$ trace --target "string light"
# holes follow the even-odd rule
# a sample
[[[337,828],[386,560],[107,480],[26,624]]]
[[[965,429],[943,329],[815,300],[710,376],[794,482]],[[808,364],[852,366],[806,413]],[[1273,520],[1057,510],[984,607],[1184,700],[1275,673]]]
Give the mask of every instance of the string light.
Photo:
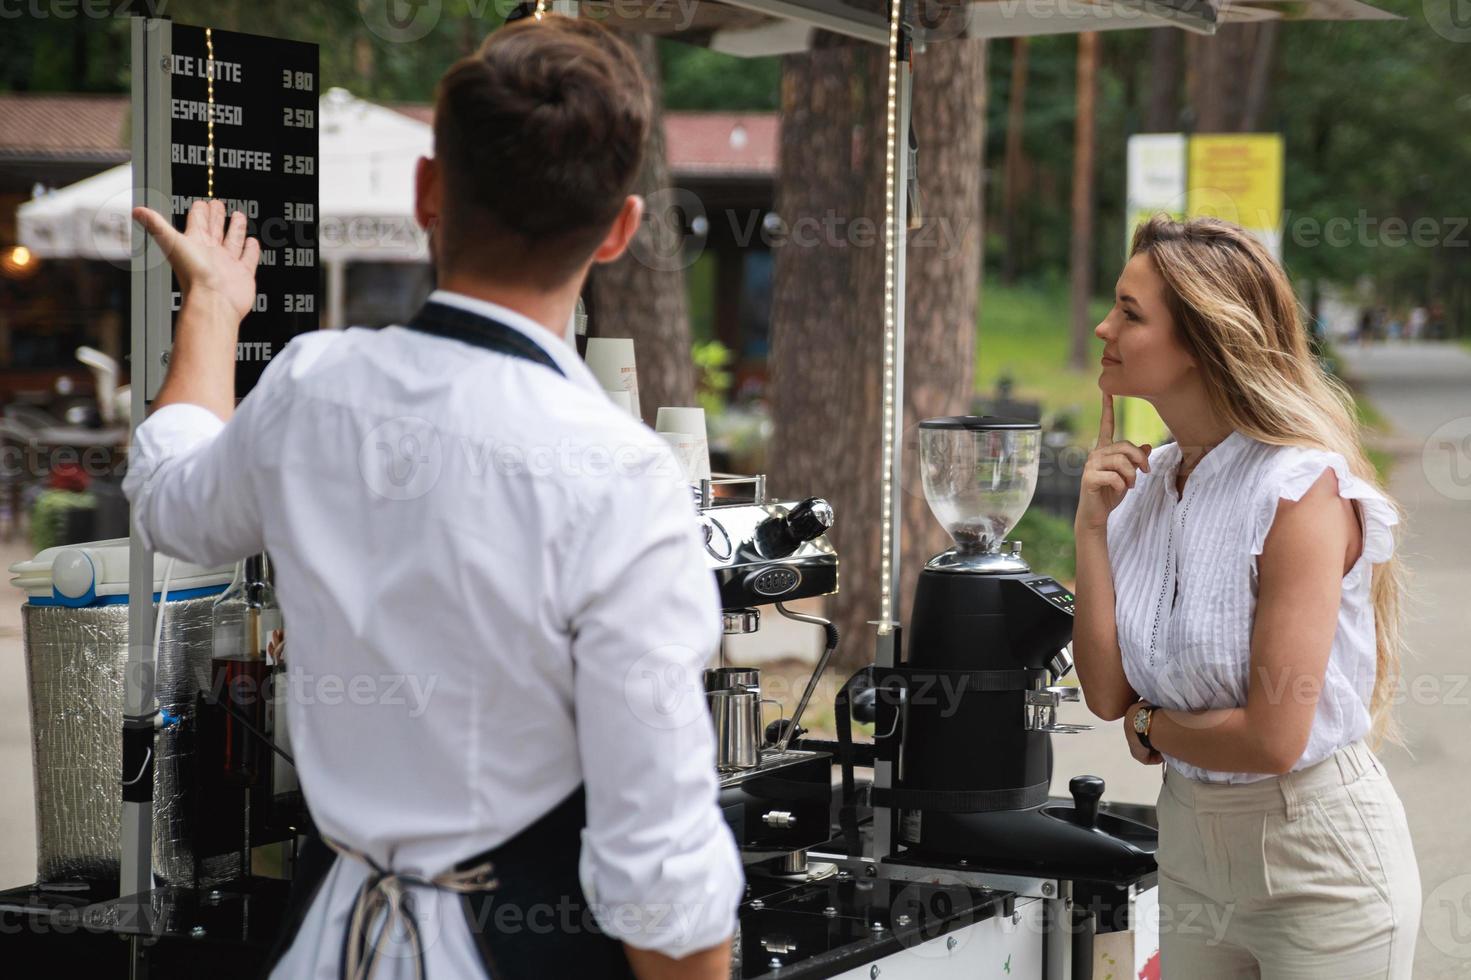
[[[205,36],[207,51],[207,68],[206,72],[207,90],[207,197],[213,200],[214,192],[215,141],[214,137],[215,115],[215,98],[214,94],[215,62],[211,28],[205,27]]]
[[[878,630],[881,635],[890,634],[895,624],[891,579],[894,557],[892,550],[895,428],[894,410],[896,399],[896,318],[897,236],[895,200],[896,177],[899,41],[902,0],[891,0],[890,9],[886,114],[884,276],[882,454],[880,570],[880,609]]]

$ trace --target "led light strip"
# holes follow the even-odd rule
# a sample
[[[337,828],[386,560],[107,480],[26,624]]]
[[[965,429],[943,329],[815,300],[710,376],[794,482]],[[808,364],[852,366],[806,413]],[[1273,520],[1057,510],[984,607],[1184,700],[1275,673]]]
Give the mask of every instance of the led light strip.
[[[896,226],[895,206],[899,41],[902,0],[890,0],[886,118],[884,277],[884,317],[881,517],[880,540],[880,608],[878,630],[881,635],[890,634],[896,624],[891,583],[894,556],[892,550],[895,430],[894,411],[896,393],[896,239],[900,231]]]
[[[207,198],[214,198],[214,173],[215,153],[214,130],[214,107],[215,103],[214,92],[215,62],[211,28],[205,27],[205,36],[207,51],[207,177],[208,184]]]

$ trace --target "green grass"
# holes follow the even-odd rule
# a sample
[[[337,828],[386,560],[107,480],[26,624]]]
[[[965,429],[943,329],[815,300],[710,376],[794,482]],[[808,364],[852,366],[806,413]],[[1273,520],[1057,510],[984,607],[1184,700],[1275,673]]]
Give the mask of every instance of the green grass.
[[[1359,423],[1364,427],[1375,432],[1388,433],[1392,427],[1371,401],[1359,393],[1355,391],[1355,400]]]
[[[982,292],[977,343],[976,392],[989,396],[1002,375],[1012,378],[1014,398],[1039,401],[1049,422],[1063,415],[1071,416],[1073,431],[1084,436],[1097,430],[1101,409],[1096,359],[1103,346],[1095,339],[1090,339],[1090,362],[1086,370],[1068,370],[1070,301],[1066,286],[1005,286],[994,280],[986,282]],[[1108,312],[1108,300],[1095,299],[1090,305],[1090,316],[1095,323]]]
[[[1021,540],[1023,556],[1035,572],[1068,583],[1075,582],[1075,544],[1072,524],[1066,520],[1044,512],[1035,507],[1028,510],[1007,537],[1011,540]]]
[[[1376,471],[1376,475],[1381,486],[1388,487],[1395,460],[1393,456],[1381,450],[1370,446],[1365,446],[1366,455]]]
[[[1359,392],[1354,392],[1354,398],[1358,421],[1368,432],[1388,434],[1393,429],[1388,421],[1370,400]],[[1370,445],[1365,445],[1366,456],[1374,467],[1381,485],[1387,487],[1394,463],[1394,456]]]

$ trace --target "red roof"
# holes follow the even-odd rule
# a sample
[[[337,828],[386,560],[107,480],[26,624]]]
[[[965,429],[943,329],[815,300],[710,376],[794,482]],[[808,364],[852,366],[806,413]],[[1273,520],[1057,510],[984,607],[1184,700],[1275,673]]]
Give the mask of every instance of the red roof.
[[[47,158],[114,163],[126,160],[129,152],[127,134],[128,98],[119,95],[31,94],[0,94],[0,158]],[[667,152],[672,173],[682,176],[723,177],[770,177],[776,174],[780,123],[775,112],[697,112],[677,111],[665,114]],[[425,123],[432,122],[432,106],[403,102],[390,107]]]
[[[0,98],[0,158],[54,158],[75,161],[93,160],[104,164],[121,162],[129,157],[127,122],[130,101],[125,96],[68,94],[2,94]]]
[[[715,177],[774,176],[777,168],[779,133],[779,118],[776,112],[730,112],[670,111],[665,114],[666,150],[671,172],[678,175]],[[426,104],[400,103],[391,105],[395,110],[426,123],[432,123],[432,106]]]
[[[776,113],[670,112],[665,115],[668,160],[672,172],[684,175],[733,176],[774,176],[777,169],[779,141],[779,119]]]

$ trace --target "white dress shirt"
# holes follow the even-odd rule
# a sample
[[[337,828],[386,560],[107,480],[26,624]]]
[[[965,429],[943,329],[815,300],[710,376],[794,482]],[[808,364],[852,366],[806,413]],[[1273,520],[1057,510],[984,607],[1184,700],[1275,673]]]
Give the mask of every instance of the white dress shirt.
[[[1342,454],[1314,448],[1265,444],[1237,430],[1206,455],[1187,479],[1183,499],[1175,490],[1181,448],[1174,442],[1150,451],[1150,473],[1139,472],[1136,483],[1108,518],[1108,542],[1116,599],[1116,623],[1126,678],[1142,699],[1165,708],[1188,711],[1245,706],[1250,676],[1251,637],[1258,590],[1258,562],[1281,499],[1298,500],[1328,468],[1334,470],[1340,497],[1357,501],[1363,532],[1362,554],[1343,579],[1338,620],[1307,746],[1292,770],[1306,768],[1367,734],[1370,724],[1369,704],[1376,676],[1375,616],[1370,596],[1371,566],[1391,558],[1396,511],[1375,486],[1351,473]],[[1218,782],[1248,782],[1268,778],[1267,774],[1209,771],[1165,754],[1166,763],[1187,777]]]
[[[574,351],[553,333],[511,310],[440,290],[431,299],[492,317],[530,336],[564,371],[401,327],[322,332],[297,337],[274,360],[227,426],[202,406],[164,406],[138,428],[126,486],[144,539],[157,552],[210,565],[269,550],[289,641],[287,715],[302,788],[321,831],[394,870],[434,874],[508,840],[584,783],[588,802],[581,860],[582,883],[604,932],[631,945],[680,957],[730,936],[743,883],[738,851],[717,807],[714,742],[698,676],[720,640],[718,594],[703,556],[692,499],[669,449],[650,429],[613,406]],[[277,976],[336,978],[345,917],[365,869],[339,859]],[[482,973],[457,895],[415,889],[429,978],[467,977]],[[409,976],[410,960],[398,959],[388,973]]]

